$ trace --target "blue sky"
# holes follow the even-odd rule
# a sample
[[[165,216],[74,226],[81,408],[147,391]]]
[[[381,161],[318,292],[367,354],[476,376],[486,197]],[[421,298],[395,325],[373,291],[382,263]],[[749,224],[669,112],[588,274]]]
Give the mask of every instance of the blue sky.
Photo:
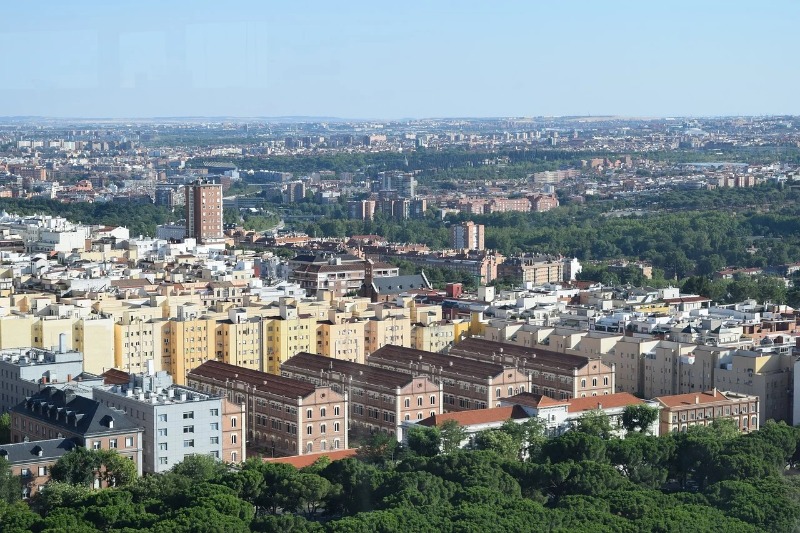
[[[327,1],[162,1],[138,0],[57,2],[4,2],[0,27],[0,116],[31,115],[62,117],[248,116],[333,116],[351,118],[411,118],[457,116],[623,115],[630,116],[688,116],[800,114],[800,46],[795,27],[800,17],[800,2],[674,1],[418,1],[395,2]]]

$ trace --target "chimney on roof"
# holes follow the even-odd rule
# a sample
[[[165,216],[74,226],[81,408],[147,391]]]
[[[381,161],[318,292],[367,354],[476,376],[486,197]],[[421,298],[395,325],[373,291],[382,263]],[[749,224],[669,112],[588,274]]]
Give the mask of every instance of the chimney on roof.
[[[602,410],[602,403],[598,402],[597,407],[598,410]]]
[[[700,403],[699,400],[699,395],[696,395],[695,398],[695,404],[699,404]]]

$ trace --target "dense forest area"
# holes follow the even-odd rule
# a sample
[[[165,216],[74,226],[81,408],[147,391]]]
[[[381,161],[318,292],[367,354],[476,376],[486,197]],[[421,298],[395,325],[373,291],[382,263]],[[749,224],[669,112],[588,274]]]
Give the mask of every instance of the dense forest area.
[[[791,467],[798,459],[799,429],[770,421],[759,431],[740,436],[733,425],[692,426],[688,432],[656,437],[641,433],[634,418],[627,421],[627,438],[614,438],[607,417],[591,412],[575,429],[555,438],[545,438],[541,424],[508,422],[499,429],[478,433],[470,450],[459,450],[456,444],[464,434],[460,426],[412,430],[408,447],[400,447],[391,436],[376,435],[357,451],[356,457],[332,462],[324,457],[305,469],[250,458],[241,468],[228,467],[207,456],[189,456],[169,473],[118,482],[116,488],[92,490],[79,480],[52,482],[28,504],[14,501],[9,492],[0,505],[0,521],[4,532],[210,532],[285,532],[378,533],[402,531],[460,533],[489,531],[546,532],[616,531],[623,532],[719,531],[788,533],[796,530],[800,516],[800,484]],[[8,475],[0,479],[8,485]]]

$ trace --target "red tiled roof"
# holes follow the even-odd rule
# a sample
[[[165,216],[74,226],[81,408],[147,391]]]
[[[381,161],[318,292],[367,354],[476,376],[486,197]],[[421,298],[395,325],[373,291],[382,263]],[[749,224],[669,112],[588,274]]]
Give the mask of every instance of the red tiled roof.
[[[462,426],[467,426],[497,422],[503,422],[510,419],[518,419],[529,418],[528,414],[518,405],[507,407],[499,407],[447,413],[431,416],[419,422],[419,424],[427,426],[438,426],[447,421],[454,420]]]
[[[524,392],[504,399],[501,401],[520,405],[536,408],[543,407],[549,407],[557,405],[565,405],[570,401],[566,400],[559,401],[546,396],[528,392]]]
[[[581,398],[574,398],[567,401],[568,405],[568,412],[575,412],[588,411],[598,409],[614,408],[640,404],[645,401],[629,393],[616,393],[611,395],[596,396]]]
[[[326,456],[332,461],[339,460],[355,456],[357,449],[351,448],[339,450],[314,453],[302,455],[277,458],[264,458],[264,462],[271,462],[285,464],[289,464],[299,469],[309,466],[322,457]]]
[[[727,401],[728,399],[723,393],[715,389],[712,391],[664,396],[653,398],[664,406],[669,408],[689,405],[711,403],[721,401]]]

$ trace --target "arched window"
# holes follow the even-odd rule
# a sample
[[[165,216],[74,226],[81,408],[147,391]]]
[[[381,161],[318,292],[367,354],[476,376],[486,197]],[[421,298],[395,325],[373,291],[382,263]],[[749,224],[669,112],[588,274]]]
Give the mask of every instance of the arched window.
[[[310,425],[308,425],[307,428],[307,435],[312,435],[313,433],[313,427]]]
[[[324,407],[320,408],[320,417],[326,417],[326,409],[327,408]]]
[[[236,427],[237,425],[237,419],[236,417],[232,417],[231,420],[231,427]]]
[[[498,388],[496,390],[496,398],[501,398],[501,390],[502,389]]]
[[[311,419],[313,416],[313,414],[312,409],[307,409],[306,415],[307,419]]]
[[[340,443],[339,439],[335,439],[334,442],[334,449],[339,449],[340,447]]]
[[[405,408],[410,408],[410,399],[406,398],[404,402]]]
[[[324,451],[327,449],[327,442],[323,440],[323,441],[320,442],[320,448],[323,452]]]
[[[596,387],[597,385],[597,380],[598,379],[594,378],[592,380],[592,387]]]
[[[508,396],[512,396],[513,394],[513,389],[512,387],[508,387]]]
[[[608,386],[609,382],[609,378],[607,377],[605,377],[603,378],[604,386]]]
[[[417,402],[418,406],[422,406],[423,404],[423,399],[421,396],[417,398]]]
[[[335,422],[334,425],[334,432],[338,433],[340,430],[340,424],[339,422]]]
[[[417,418],[419,420],[421,420],[423,417],[422,413],[418,413]]]
[[[581,388],[585,388],[586,386],[586,379],[582,379],[581,382]]]
[[[313,444],[309,442],[308,444],[307,442],[307,453],[311,453],[313,450]]]
[[[321,424],[320,427],[320,434],[325,434],[326,432],[326,424]]]
[[[334,409],[334,416],[340,416],[340,410],[339,406],[335,406]]]
[[[238,456],[237,452],[232,452],[231,455],[231,462],[235,463],[236,461],[237,463]]]
[[[237,442],[237,436],[236,434],[232,434],[231,437],[231,444],[236,444]]]
[[[405,414],[404,419],[405,421],[409,421],[410,420],[410,416],[409,414]]]
[[[430,398],[430,405],[435,405],[436,403],[436,399],[435,395],[431,395]]]

